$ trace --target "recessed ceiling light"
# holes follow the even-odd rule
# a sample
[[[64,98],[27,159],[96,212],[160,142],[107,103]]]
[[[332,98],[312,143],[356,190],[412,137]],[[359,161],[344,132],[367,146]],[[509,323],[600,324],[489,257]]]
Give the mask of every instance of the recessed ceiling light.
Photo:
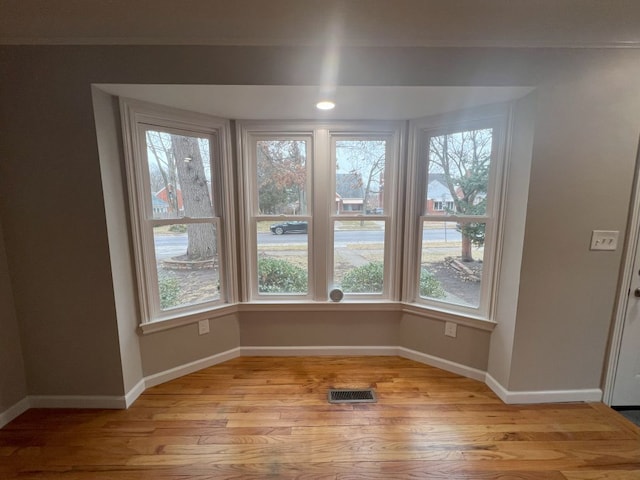
[[[316,104],[316,108],[320,110],[331,110],[335,107],[335,103],[332,101],[321,101]]]

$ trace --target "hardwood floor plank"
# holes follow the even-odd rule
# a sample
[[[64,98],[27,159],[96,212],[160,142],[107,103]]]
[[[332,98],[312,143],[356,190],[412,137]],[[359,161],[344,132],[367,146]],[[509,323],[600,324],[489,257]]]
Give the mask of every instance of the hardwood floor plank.
[[[564,476],[566,480],[627,480],[640,479],[640,471],[635,472],[627,470],[582,470],[578,471],[565,471],[561,472]]]
[[[126,480],[263,479],[316,479],[577,480],[638,479],[640,472],[640,431],[615,412],[601,404],[505,405],[482,383],[398,357],[240,357],[149,389],[127,410],[29,410],[0,431],[0,479]],[[328,387],[375,387],[379,403],[334,405],[327,402]]]

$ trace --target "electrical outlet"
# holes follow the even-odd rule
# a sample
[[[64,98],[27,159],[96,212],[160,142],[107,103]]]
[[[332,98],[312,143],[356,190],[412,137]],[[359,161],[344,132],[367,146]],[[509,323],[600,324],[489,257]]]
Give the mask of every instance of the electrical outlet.
[[[200,320],[198,323],[198,331],[199,335],[201,335],[209,333],[210,329],[209,323],[209,319],[204,319],[206,320]]]
[[[455,338],[457,334],[457,324],[452,322],[446,322],[445,325],[445,335],[450,337],[454,337]]]
[[[594,230],[592,234],[590,250],[606,250],[613,251],[617,249],[617,246],[619,231],[604,231]]]

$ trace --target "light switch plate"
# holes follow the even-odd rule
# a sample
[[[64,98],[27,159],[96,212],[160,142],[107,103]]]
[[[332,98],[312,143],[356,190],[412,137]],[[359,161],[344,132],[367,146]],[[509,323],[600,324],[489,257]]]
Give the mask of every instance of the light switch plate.
[[[590,250],[604,250],[613,251],[617,249],[617,245],[618,241],[619,231],[608,231],[594,230],[592,234]]]

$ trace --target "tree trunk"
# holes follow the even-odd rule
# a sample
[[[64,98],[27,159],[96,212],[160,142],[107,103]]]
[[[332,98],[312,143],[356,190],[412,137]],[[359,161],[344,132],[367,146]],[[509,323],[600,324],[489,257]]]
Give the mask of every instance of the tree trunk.
[[[172,135],[172,151],[175,161],[183,200],[184,216],[194,218],[212,217],[213,213],[208,186],[197,138],[176,135]],[[205,260],[213,258],[216,254],[217,250],[215,230],[213,224],[187,224],[188,245],[186,255],[187,260]]]
[[[469,262],[473,261],[472,250],[472,243],[470,238],[462,233],[462,236],[461,260],[464,262]]]

